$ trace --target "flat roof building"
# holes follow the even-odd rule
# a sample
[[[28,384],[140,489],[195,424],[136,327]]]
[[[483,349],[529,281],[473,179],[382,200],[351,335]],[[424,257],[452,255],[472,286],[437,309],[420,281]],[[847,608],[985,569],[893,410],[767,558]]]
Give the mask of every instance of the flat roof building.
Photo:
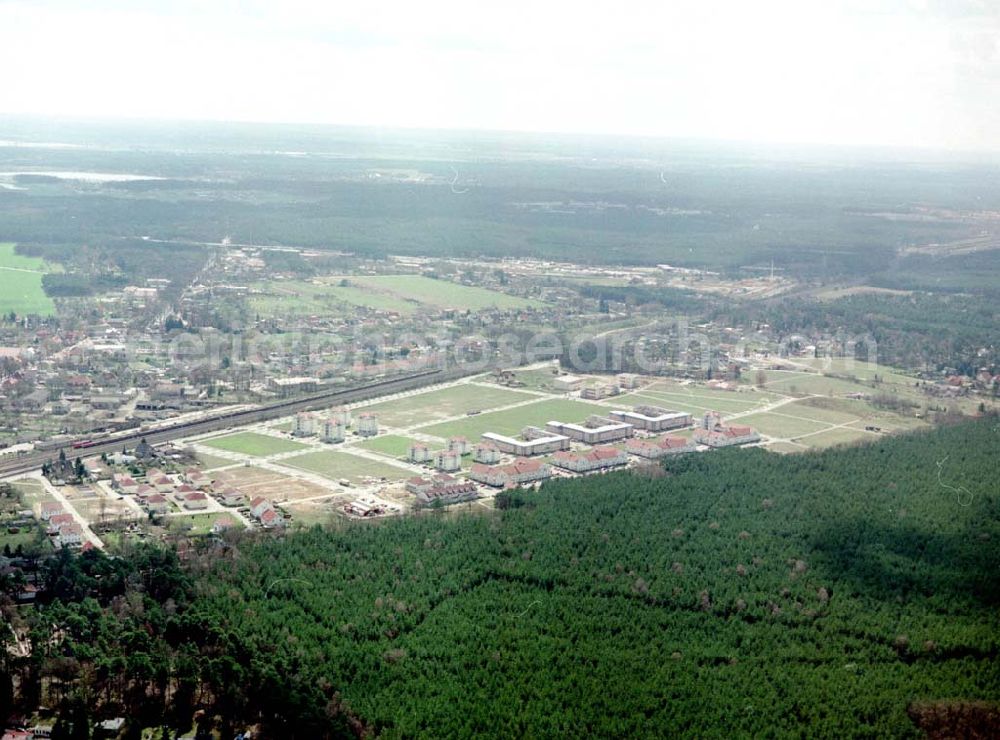
[[[634,429],[632,424],[616,421],[598,416],[592,414],[583,424],[567,423],[551,421],[546,424],[546,428],[552,433],[568,436],[572,439],[589,444],[598,444],[630,437],[634,434]]]
[[[611,418],[622,422],[626,422],[641,430],[657,432],[686,427],[692,424],[691,414],[650,405],[639,405],[634,407],[632,411],[613,410],[608,413]]]
[[[490,432],[482,433],[482,438],[496,446],[501,452],[521,456],[530,456],[550,453],[555,451],[568,449],[570,445],[569,437],[559,434],[553,434],[534,427],[528,427],[522,430],[522,439],[514,438]]]

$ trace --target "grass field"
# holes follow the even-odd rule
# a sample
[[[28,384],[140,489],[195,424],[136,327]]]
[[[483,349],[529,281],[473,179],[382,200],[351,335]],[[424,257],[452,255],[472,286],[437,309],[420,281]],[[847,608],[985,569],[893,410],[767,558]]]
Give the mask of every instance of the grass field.
[[[873,393],[873,388],[868,384],[857,382],[810,373],[768,371],[767,389],[782,393],[797,394],[811,394],[835,396],[853,393]],[[888,392],[896,387],[884,388]]]
[[[607,407],[575,400],[563,399],[550,399],[508,410],[493,412],[420,428],[420,432],[446,438],[457,435],[465,436],[471,440],[477,440],[482,433],[488,431],[510,435],[518,433],[524,427],[529,425],[542,426],[548,421],[579,422],[594,414],[605,416],[608,411]]]
[[[42,278],[47,269],[45,262],[40,259],[22,256],[15,253],[15,245],[11,243],[0,243],[0,312],[5,313],[12,311],[20,315],[25,314],[54,315],[55,311],[55,303],[45,293],[42,287]]]
[[[612,399],[608,402],[618,405],[631,406],[642,404],[650,404],[699,415],[709,410],[718,411],[723,414],[745,412],[772,402],[777,397],[768,393],[740,393],[724,391],[714,391],[703,388],[688,389],[676,385],[672,390],[666,391],[647,388]]]
[[[387,478],[397,480],[408,476],[408,471],[404,468],[388,463],[381,463],[362,457],[339,451],[317,451],[285,459],[280,464],[284,466],[310,471],[336,481],[345,478],[355,484],[364,483],[366,478]]]
[[[545,306],[542,302],[518,297],[482,288],[467,286],[419,275],[380,275],[351,277],[347,278],[353,284],[362,286],[395,297],[441,308],[451,308],[476,310],[493,307],[504,309]]]
[[[537,398],[537,396],[497,387],[489,387],[467,384],[461,384],[450,387],[409,396],[366,406],[363,410],[377,412],[380,423],[386,426],[405,427],[423,423],[428,423],[463,414],[471,410],[482,410],[500,407]]]
[[[355,287],[342,287],[332,284],[302,280],[259,282],[252,286],[254,291],[249,300],[251,310],[264,316],[279,316],[325,314],[348,311],[357,306],[365,306],[370,308],[407,314],[412,313],[419,307],[416,303],[389,295]]]
[[[738,419],[738,424],[751,426],[762,434],[773,437],[788,439],[793,439],[800,435],[821,431],[830,428],[829,424],[781,414],[777,412],[768,412],[748,415]]]
[[[200,444],[219,449],[254,456],[264,456],[293,451],[306,448],[306,446],[297,442],[252,432],[243,432],[201,441]]]
[[[199,452],[195,454],[197,460],[204,470],[208,471],[228,466],[235,465],[234,461],[226,458],[211,455]]]
[[[541,302],[486,289],[456,284],[446,280],[439,280],[417,275],[385,275],[381,276],[334,276],[309,280],[277,280],[254,283],[249,303],[251,310],[264,316],[277,316],[327,314],[359,306],[410,315],[422,306],[476,310],[493,307],[509,309],[546,305]],[[348,281],[349,285],[339,285],[342,280]]]
[[[210,533],[215,522],[221,520],[227,522],[236,529],[243,529],[244,525],[229,513],[205,513],[197,514],[173,516],[167,518],[165,523],[168,529],[178,533],[182,532],[192,536],[205,535]]]
[[[878,435],[863,431],[863,427],[852,426],[834,429],[809,436],[797,441],[811,448],[822,448],[842,444],[846,444],[876,440]]]
[[[405,458],[408,453],[409,447],[416,441],[410,438],[398,435],[383,435],[363,441],[357,446],[395,458]]]

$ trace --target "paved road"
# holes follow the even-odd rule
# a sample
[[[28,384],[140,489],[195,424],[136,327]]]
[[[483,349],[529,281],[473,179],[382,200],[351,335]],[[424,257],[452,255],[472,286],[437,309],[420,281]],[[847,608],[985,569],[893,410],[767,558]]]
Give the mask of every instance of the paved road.
[[[82,531],[84,541],[89,542],[95,547],[103,550],[104,544],[100,538],[94,533],[86,519],[80,514],[64,494],[46,478],[38,472],[25,477],[38,479],[47,493],[53,497],[56,501],[60,502],[67,513],[71,514],[76,522],[80,527]]]

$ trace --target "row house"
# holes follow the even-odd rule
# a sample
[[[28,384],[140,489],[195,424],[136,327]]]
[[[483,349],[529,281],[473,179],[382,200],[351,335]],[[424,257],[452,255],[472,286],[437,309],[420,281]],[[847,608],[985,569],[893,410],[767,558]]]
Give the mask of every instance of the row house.
[[[628,454],[623,450],[608,446],[595,448],[583,453],[577,453],[566,451],[559,452],[552,456],[552,463],[558,467],[578,473],[583,473],[612,468],[627,464],[629,459]]]
[[[665,456],[695,451],[698,447],[689,439],[671,435],[666,435],[660,438],[646,439],[633,438],[627,441],[625,447],[630,454],[649,459],[658,459]]]
[[[536,460],[521,459],[509,464],[492,466],[476,463],[472,465],[468,476],[474,480],[495,487],[508,487],[522,485],[549,478],[552,474],[551,467],[546,463]]]
[[[615,410],[609,411],[609,416],[617,421],[626,422],[641,430],[656,432],[691,426],[692,418],[689,413],[670,410],[652,405],[638,405],[631,411]]]

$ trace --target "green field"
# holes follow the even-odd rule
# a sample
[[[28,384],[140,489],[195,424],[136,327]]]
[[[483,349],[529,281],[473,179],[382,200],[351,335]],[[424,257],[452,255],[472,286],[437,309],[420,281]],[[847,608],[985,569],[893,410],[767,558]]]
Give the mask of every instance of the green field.
[[[7,313],[13,311],[19,315],[26,314],[51,315],[55,314],[55,304],[45,293],[42,287],[42,278],[47,269],[46,263],[40,259],[15,254],[15,245],[11,243],[0,243],[0,312]]]
[[[828,423],[812,421],[807,419],[781,415],[777,413],[768,412],[748,415],[739,418],[736,423],[750,426],[763,435],[787,439],[793,439],[800,435],[818,432],[831,427]]]
[[[347,278],[353,284],[361,285],[387,295],[441,308],[449,308],[478,310],[492,307],[509,309],[546,306],[542,301],[526,299],[487,289],[462,285],[445,280],[431,278],[419,275],[380,275],[351,277]]]
[[[333,480],[348,479],[354,484],[362,484],[366,477],[398,479],[408,476],[407,469],[387,463],[377,462],[341,451],[316,451],[282,460],[281,465],[313,472]]]
[[[202,467],[206,471],[234,465],[234,461],[226,458],[211,455],[203,453],[196,453],[196,459]]]
[[[164,523],[169,530],[194,536],[209,534],[216,521],[220,520],[227,520],[238,529],[242,529],[243,525],[229,513],[205,513],[201,514],[182,515],[167,517]]]
[[[547,421],[579,422],[594,414],[605,416],[608,411],[607,407],[580,401],[564,399],[550,399],[512,409],[478,415],[440,424],[420,428],[420,432],[446,438],[458,435],[466,437],[471,440],[477,440],[483,432],[489,431],[509,435],[517,434],[525,426],[543,426]]]
[[[243,432],[201,441],[200,444],[224,450],[254,456],[264,456],[293,451],[306,448],[306,445],[294,441],[252,432]]]
[[[453,386],[383,402],[364,407],[364,411],[372,411],[378,414],[380,422],[386,426],[407,427],[417,424],[431,423],[466,413],[471,410],[483,410],[500,407],[537,398],[537,396],[497,387],[489,387],[467,384],[459,384]]]
[[[358,306],[410,315],[422,306],[477,310],[493,307],[509,309],[546,305],[539,301],[512,296],[499,292],[416,275],[385,275],[381,276],[334,276],[309,280],[275,280],[256,283],[251,286],[253,293],[249,300],[250,310],[263,316],[279,316],[325,314],[348,311]],[[342,280],[348,281],[348,285],[339,285]]]
[[[381,435],[362,442],[357,446],[395,458],[404,458],[407,456],[409,447],[416,441],[410,438],[398,435]]]
[[[616,405],[631,406],[642,404],[656,405],[674,410],[685,411],[698,415],[710,410],[718,411],[723,414],[745,412],[772,402],[778,397],[773,394],[723,391],[715,391],[704,388],[689,389],[675,385],[672,390],[657,390],[653,386],[609,400]]]
[[[879,435],[864,431],[862,426],[852,426],[833,429],[806,437],[802,438],[799,442],[811,448],[818,449],[843,444],[875,441]]]
[[[369,307],[377,310],[392,311],[403,314],[412,314],[418,307],[418,303],[386,293],[353,286],[342,286],[333,284],[326,287],[330,294],[336,300],[342,303],[357,306]]]

